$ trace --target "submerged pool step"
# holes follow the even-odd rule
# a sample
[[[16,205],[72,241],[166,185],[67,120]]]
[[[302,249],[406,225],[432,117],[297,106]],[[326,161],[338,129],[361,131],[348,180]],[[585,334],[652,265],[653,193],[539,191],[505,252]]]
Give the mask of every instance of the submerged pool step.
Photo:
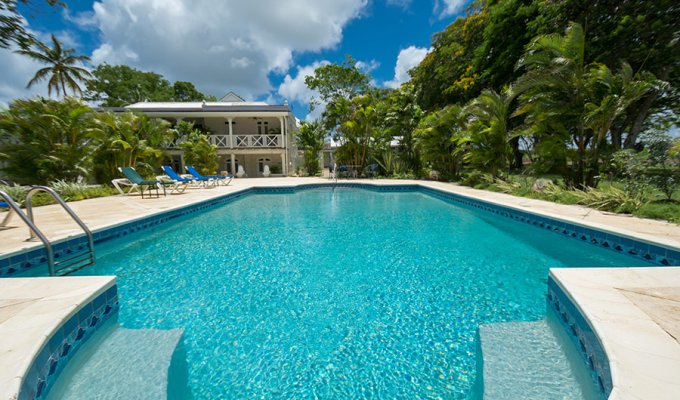
[[[531,400],[576,399],[599,399],[599,394],[580,355],[573,347],[559,325],[550,316],[545,320],[530,322],[515,322],[480,325],[479,330],[478,375],[481,379],[478,396],[486,400],[519,399]]]
[[[135,330],[123,328],[113,320],[90,338],[79,350],[69,362],[48,394],[48,399],[162,399],[168,398],[168,380],[172,362],[182,335],[182,330],[157,330],[145,329]]]

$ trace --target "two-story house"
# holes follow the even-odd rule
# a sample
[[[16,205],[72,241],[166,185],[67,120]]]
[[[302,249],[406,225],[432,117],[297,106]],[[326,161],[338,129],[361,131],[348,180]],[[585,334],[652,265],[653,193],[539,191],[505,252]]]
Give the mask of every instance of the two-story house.
[[[142,112],[150,117],[166,119],[174,124],[182,120],[193,122],[195,126],[203,127],[211,132],[209,140],[215,146],[220,157],[219,169],[236,175],[238,167],[242,166],[248,177],[261,177],[265,165],[269,165],[272,175],[288,175],[294,173],[297,167],[297,149],[294,136],[298,128],[298,124],[288,105],[270,105],[264,102],[248,102],[231,91],[217,102],[139,102],[123,108],[126,110]],[[166,153],[172,164],[182,170],[184,166],[182,155],[183,151],[178,147],[181,138],[167,146]]]

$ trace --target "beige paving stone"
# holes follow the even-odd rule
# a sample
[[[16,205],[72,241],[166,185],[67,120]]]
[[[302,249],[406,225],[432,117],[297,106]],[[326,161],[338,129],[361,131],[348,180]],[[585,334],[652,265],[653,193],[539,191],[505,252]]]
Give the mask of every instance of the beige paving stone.
[[[34,358],[55,330],[84,304],[90,301],[114,284],[116,277],[106,276],[86,277],[19,278],[0,279],[0,399],[11,399],[18,394],[22,378],[27,372]]]
[[[570,297],[598,335],[609,360],[614,389],[608,399],[677,399],[680,391],[680,343],[669,332],[669,327],[677,328],[677,308],[672,308],[680,291],[680,267],[644,267],[640,268],[588,268],[552,269],[550,273]]]

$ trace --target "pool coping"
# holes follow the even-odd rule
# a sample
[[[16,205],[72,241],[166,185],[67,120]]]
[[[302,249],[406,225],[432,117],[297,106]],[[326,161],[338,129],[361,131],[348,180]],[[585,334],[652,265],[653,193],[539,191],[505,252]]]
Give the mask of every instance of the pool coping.
[[[4,338],[0,342],[0,398],[9,399],[40,398],[46,394],[59,373],[80,345],[87,340],[96,329],[117,310],[117,301],[115,276],[88,276],[84,277],[36,278],[18,278],[0,279],[0,337]]]
[[[94,229],[95,237],[103,241],[126,235],[150,226],[184,215],[231,201],[251,193],[286,192],[332,186],[339,187],[351,187],[400,191],[416,190],[459,203],[465,206],[477,208],[522,222],[574,237],[582,235],[581,240],[587,241],[599,246],[613,247],[612,237],[619,237],[649,246],[645,249],[641,248],[623,248],[619,251],[639,251],[636,255],[642,257],[654,247],[656,251],[660,248],[673,253],[673,266],[679,259],[680,246],[676,246],[675,242],[666,240],[660,241],[643,234],[571,217],[566,217],[542,210],[528,209],[519,205],[482,197],[485,192],[477,194],[461,193],[457,186],[446,185],[436,182],[408,181],[349,181],[343,182],[314,181],[284,184],[278,183],[272,186],[255,184],[234,189],[227,193],[221,193],[212,197],[149,212],[144,215],[130,218]],[[611,371],[612,395],[621,396],[629,391],[627,387],[622,387],[618,375],[616,363]],[[586,310],[592,306],[586,302],[578,302],[574,300],[580,313],[588,320]],[[28,250],[24,248],[16,252],[1,254],[2,258],[9,258],[20,252],[26,252],[42,248],[39,244]],[[58,239],[56,247],[74,240],[74,234]],[[570,283],[561,286],[569,297],[573,297]],[[106,232],[115,232],[116,227],[122,230],[116,234],[111,234],[102,240],[102,234]],[[598,337],[602,336],[597,326],[592,326]],[[558,222],[547,224],[542,218]],[[608,347],[603,345],[606,354]],[[46,279],[64,279],[62,278],[42,278]],[[174,217],[170,217],[174,213],[178,213]],[[600,338],[603,343],[607,340]]]
[[[590,364],[597,368],[602,361],[598,354],[597,344],[589,343],[588,334],[580,332],[589,328],[583,326],[578,315],[567,315],[574,309],[594,332],[604,354],[611,379],[609,399],[675,399],[680,391],[680,347],[678,340],[660,326],[658,322],[624,294],[630,290],[672,288],[680,297],[680,267],[633,267],[629,268],[554,268],[550,270],[550,282],[557,293],[561,291],[568,298],[557,301],[565,304],[558,306],[558,312],[562,311],[562,318],[576,337],[586,338],[580,342]],[[666,301],[680,306],[677,300],[659,298],[649,294],[654,301]]]

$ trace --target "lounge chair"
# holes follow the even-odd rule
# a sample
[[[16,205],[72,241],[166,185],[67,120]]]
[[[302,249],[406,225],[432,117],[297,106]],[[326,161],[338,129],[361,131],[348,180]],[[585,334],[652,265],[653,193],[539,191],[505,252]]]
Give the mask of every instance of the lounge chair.
[[[205,177],[204,178],[188,177],[182,176],[178,174],[169,166],[162,166],[163,170],[169,178],[177,182],[184,183],[186,185],[190,184],[198,186],[206,187],[209,185],[215,185],[214,179]]]
[[[177,183],[173,181],[151,180],[145,180],[134,168],[130,167],[124,167],[120,170],[125,176],[132,184],[137,186],[143,198],[144,198],[145,189],[148,189],[148,194],[151,198],[151,192],[154,188],[156,191],[156,197],[159,197],[159,193],[158,190],[160,186],[163,190],[165,196],[166,194],[166,186],[175,186]]]
[[[205,176],[201,174],[192,166],[185,166],[186,170],[194,177],[197,179],[214,179],[217,184],[221,183],[225,186],[229,185],[233,178],[233,176],[213,175],[209,175]]]

